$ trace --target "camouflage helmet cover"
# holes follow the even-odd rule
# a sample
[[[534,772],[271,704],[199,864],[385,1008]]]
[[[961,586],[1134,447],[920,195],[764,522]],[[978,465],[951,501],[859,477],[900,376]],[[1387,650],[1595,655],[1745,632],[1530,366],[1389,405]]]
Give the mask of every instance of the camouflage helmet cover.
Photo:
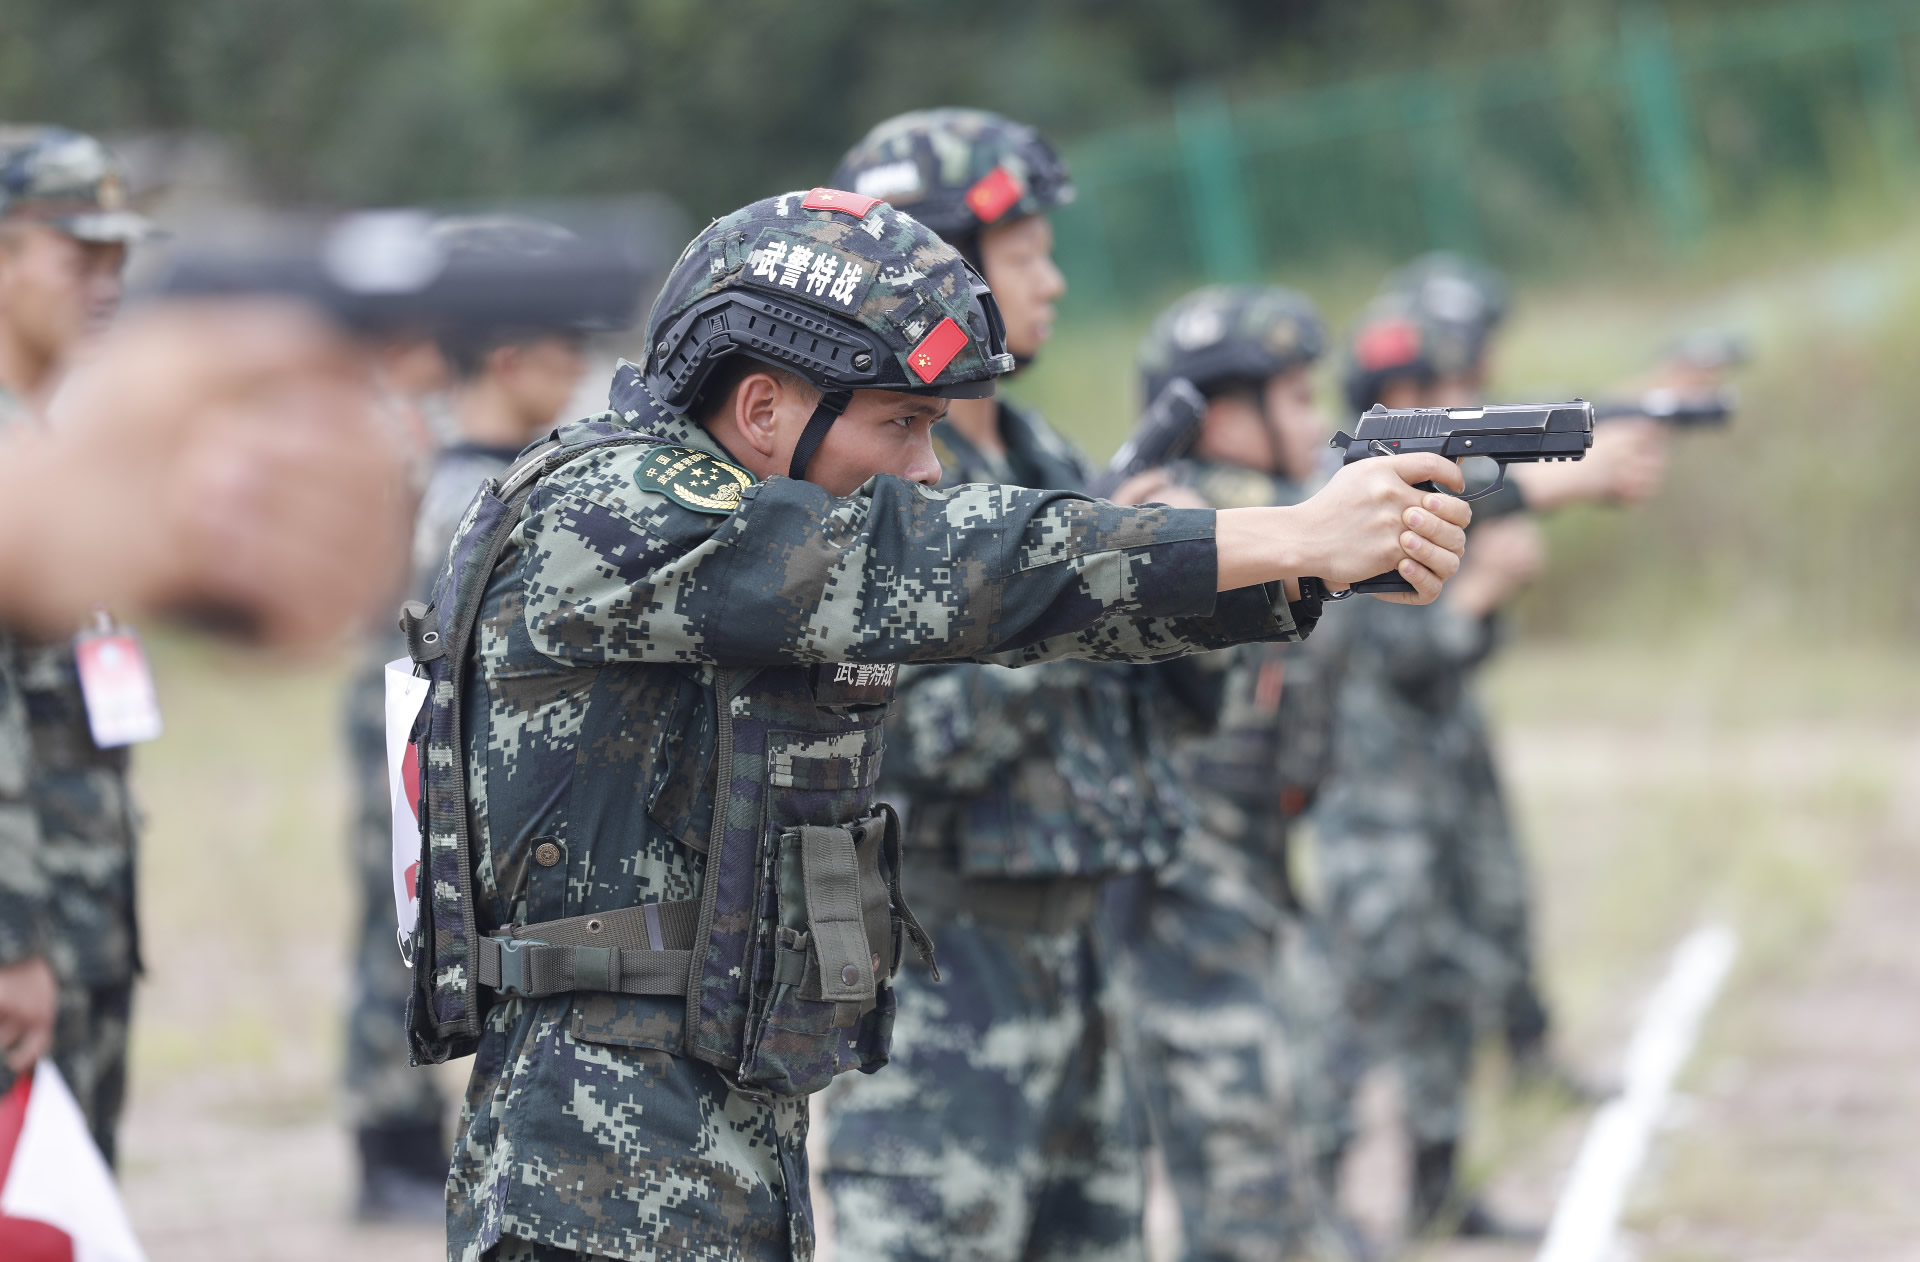
[[[94,137],[53,126],[0,126],[0,219],[42,222],[83,241],[126,244],[153,236],[158,230],[151,220],[130,208],[125,171],[116,157]]]
[[[1155,320],[1137,353],[1145,399],[1155,399],[1173,378],[1185,378],[1208,396],[1229,388],[1254,384],[1316,361],[1325,351],[1326,339],[1323,325],[1311,301],[1296,291],[1278,286],[1214,286],[1199,290],[1177,301]]]
[[[977,109],[943,108],[902,113],[877,125],[843,157],[833,175],[834,185],[885,200],[905,209],[938,234],[967,250],[983,228],[1048,211],[1073,201],[1075,192],[1064,163],[1035,129],[994,113]]]
[[[648,320],[647,383],[664,404],[677,410],[693,410],[713,369],[726,357],[739,352],[793,371],[826,392],[879,389],[954,397],[984,397],[992,393],[994,378],[1012,370],[1001,319],[987,286],[956,251],[912,217],[879,200],[825,187],[762,199],[715,221],[689,243],[661,289]]]

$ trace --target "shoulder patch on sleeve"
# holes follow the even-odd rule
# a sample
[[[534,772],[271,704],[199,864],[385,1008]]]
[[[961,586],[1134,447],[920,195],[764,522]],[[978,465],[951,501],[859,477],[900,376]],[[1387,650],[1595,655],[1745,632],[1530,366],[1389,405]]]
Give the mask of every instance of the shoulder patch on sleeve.
[[[744,490],[757,480],[748,471],[700,449],[673,446],[655,448],[642,462],[634,475],[640,489],[661,493],[678,504],[693,511],[725,515],[738,510]]]

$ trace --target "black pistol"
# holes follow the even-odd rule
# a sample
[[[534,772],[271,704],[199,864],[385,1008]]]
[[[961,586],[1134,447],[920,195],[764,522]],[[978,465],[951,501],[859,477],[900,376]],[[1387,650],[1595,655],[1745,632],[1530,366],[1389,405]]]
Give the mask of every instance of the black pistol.
[[[1172,463],[1187,454],[1197,442],[1207,406],[1205,398],[1189,379],[1175,377],[1151,400],[1132,434],[1113,456],[1106,470],[1093,481],[1090,490],[1095,497],[1104,498],[1132,476]]]
[[[1495,462],[1498,474],[1490,484],[1460,497],[1471,501],[1486,497],[1504,486],[1507,464],[1581,459],[1592,444],[1595,409],[1588,401],[1575,400],[1563,403],[1530,405],[1494,405],[1464,408],[1422,408],[1390,410],[1378,405],[1359,417],[1353,434],[1336,433],[1330,445],[1343,451],[1342,465],[1373,457],[1431,452],[1456,461],[1469,457],[1485,457]],[[1393,571],[1351,585],[1354,592],[1395,593],[1414,591],[1412,585]],[[1435,484],[1427,483],[1424,489],[1441,490]]]
[[[1679,428],[1719,428],[1730,424],[1737,400],[1732,388],[1721,387],[1699,392],[1682,392],[1667,388],[1651,389],[1636,399],[1602,401],[1595,405],[1595,420],[1602,422],[1618,419],[1644,417]]]

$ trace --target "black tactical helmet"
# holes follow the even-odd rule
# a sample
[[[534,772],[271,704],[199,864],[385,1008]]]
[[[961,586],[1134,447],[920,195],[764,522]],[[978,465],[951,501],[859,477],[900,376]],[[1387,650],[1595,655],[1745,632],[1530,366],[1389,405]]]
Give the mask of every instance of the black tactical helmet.
[[[1380,292],[1407,294],[1430,320],[1453,325],[1477,327],[1484,341],[1505,319],[1509,304],[1509,289],[1501,275],[1482,263],[1457,254],[1441,251],[1421,256],[1391,274],[1383,284]]]
[[[1392,382],[1406,379],[1425,386],[1444,378],[1466,376],[1479,364],[1508,309],[1506,284],[1489,268],[1456,255],[1435,252],[1414,261],[1388,277],[1379,296],[1364,309],[1348,343],[1344,382],[1349,404],[1356,412],[1369,408]]]
[[[802,477],[809,458],[857,388],[963,398],[990,397],[994,378],[1013,369],[999,312],[984,281],[952,248],[915,219],[878,199],[834,189],[819,188],[763,199],[715,221],[689,243],[667,279],[649,315],[645,381],[665,406],[686,413],[706,404],[701,395],[716,368],[731,355],[742,354],[797,374],[824,392],[794,456],[791,476]]]
[[[1075,192],[1063,162],[1033,128],[980,109],[942,108],[905,113],[878,124],[844,156],[833,175],[835,185],[885,200],[905,209],[977,263],[979,234],[983,228],[1044,212],[1072,201]]]
[[[1138,355],[1144,398],[1153,401],[1173,378],[1186,378],[1207,397],[1260,383],[1318,359],[1325,352],[1325,330],[1312,303],[1301,293],[1277,286],[1216,286],[1199,290],[1177,301],[1156,319],[1143,340]]]

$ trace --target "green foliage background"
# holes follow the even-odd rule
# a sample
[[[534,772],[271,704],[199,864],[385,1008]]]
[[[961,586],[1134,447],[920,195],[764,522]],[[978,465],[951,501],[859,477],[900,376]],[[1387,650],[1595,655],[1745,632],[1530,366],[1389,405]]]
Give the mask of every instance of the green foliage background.
[[[1538,47],[1614,27],[1619,0],[848,0],[808,6],[785,0],[10,0],[0,7],[0,114],[115,132],[200,128],[237,138],[271,192],[290,198],[355,201],[660,189],[703,218],[773,189],[813,183],[872,122],[908,107],[963,103],[998,109],[1038,124],[1063,142],[1111,124],[1161,117],[1175,88],[1204,80],[1244,93],[1273,92],[1351,74]],[[1675,17],[1739,9],[1737,0],[1673,0]]]
[[[8,0],[0,6],[0,117],[49,119],[112,134],[203,130],[233,140],[265,194],[286,200],[346,203],[661,190],[701,220],[757,195],[819,181],[845,147],[875,121],[910,106],[981,104],[1039,124],[1092,175],[1124,167],[1132,137],[1165,137],[1178,102],[1199,89],[1252,105],[1279,92],[1364,80],[1409,91],[1465,65],[1533,67],[1609,41],[1644,5],[1608,0],[849,0],[827,5],[731,0]],[[1778,17],[1762,34],[1795,56],[1694,72],[1691,132],[1711,213],[1704,239],[1683,256],[1662,249],[1622,143],[1620,109],[1571,94],[1559,158],[1516,167],[1528,145],[1550,147],[1537,110],[1493,111],[1476,124],[1472,178],[1495,257],[1518,269],[1519,306],[1498,371],[1501,395],[1596,393],[1647,368],[1660,340],[1706,323],[1752,332],[1759,353],[1735,429],[1680,443],[1668,492],[1643,513],[1577,512],[1551,524],[1558,563],[1521,609],[1533,633],[1823,643],[1906,640],[1920,612],[1920,499],[1911,491],[1920,456],[1909,415],[1920,378],[1911,350],[1920,294],[1920,234],[1909,228],[1915,185],[1911,83],[1895,91],[1908,118],[1873,113],[1871,40],[1822,44],[1818,29],[1913,10],[1912,0],[1787,8],[1745,0],[1667,0],[1675,41],[1698,48]],[[1061,241],[1072,282],[1058,338],[1039,367],[1013,386],[1101,456],[1118,444],[1136,408],[1129,361],[1154,308],[1199,278],[1187,194],[1177,168],[1088,192],[1132,236],[1101,247],[1109,260],[1143,262],[1127,287],[1103,284],[1082,240]],[[1289,235],[1261,221],[1260,271],[1312,293],[1338,328],[1409,245],[1408,228],[1366,235],[1396,158],[1375,138],[1250,165],[1255,204],[1308,220]],[[1879,69],[1917,84],[1912,31]],[[1403,150],[1419,155],[1421,115],[1410,108]],[[1077,206],[1060,220],[1064,239],[1087,221]],[[1886,161],[1906,138],[1907,166]]]

